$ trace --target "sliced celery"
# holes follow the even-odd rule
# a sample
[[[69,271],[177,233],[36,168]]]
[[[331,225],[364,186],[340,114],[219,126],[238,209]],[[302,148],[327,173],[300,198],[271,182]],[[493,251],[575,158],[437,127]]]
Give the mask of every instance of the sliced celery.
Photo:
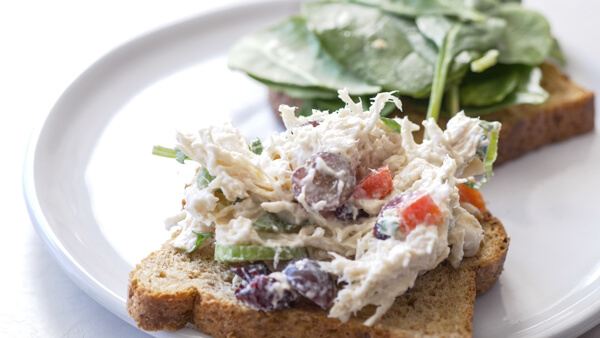
[[[476,189],[481,189],[493,175],[493,164],[497,157],[497,146],[501,124],[497,122],[481,121],[479,125],[480,125],[484,132],[481,136],[480,145],[477,150],[477,155],[483,162],[485,170],[483,174],[475,181],[469,181],[465,183],[468,187]]]
[[[277,247],[249,246],[225,245],[217,245],[215,247],[214,257],[216,261],[225,262],[233,262],[256,261],[272,260],[276,259],[283,260],[290,260],[300,258],[307,257],[307,253],[305,248]]]

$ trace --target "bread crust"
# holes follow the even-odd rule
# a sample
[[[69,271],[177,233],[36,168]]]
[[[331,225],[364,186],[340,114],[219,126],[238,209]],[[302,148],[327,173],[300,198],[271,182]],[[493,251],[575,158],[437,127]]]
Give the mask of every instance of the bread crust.
[[[461,268],[475,270],[476,294],[478,295],[487,291],[495,284],[502,272],[510,243],[510,239],[507,234],[504,227],[498,219],[492,216],[490,212],[486,211],[482,216],[483,221],[481,223],[484,233],[484,243],[475,256],[471,257],[465,258],[461,264]]]
[[[502,126],[498,148],[498,158],[494,164],[498,165],[519,157],[531,151],[551,143],[563,141],[577,135],[588,133],[594,129],[595,111],[594,102],[595,98],[594,93],[583,88],[575,83],[555,65],[548,63],[540,65],[543,74],[541,85],[550,95],[548,100],[542,105],[536,105],[524,104],[504,109],[482,116],[482,119],[501,122]],[[273,111],[279,116],[278,109],[281,104],[296,107],[302,107],[302,100],[290,97],[280,92],[269,90],[268,98]],[[425,108],[413,102],[410,98],[402,97],[404,113],[408,115],[411,121],[420,124],[425,115]],[[448,119],[440,117],[440,123],[443,127]],[[422,135],[416,132],[415,137],[419,142]]]
[[[236,299],[228,266],[212,259],[213,249],[209,246],[188,255],[173,248],[170,244],[173,238],[165,243],[161,249],[149,255],[130,274],[128,289],[127,310],[142,329],[150,331],[161,330],[178,330],[190,323],[205,333],[218,337],[241,337],[250,336],[273,337],[304,337],[308,334],[315,337],[425,337],[430,336],[471,337],[473,332],[472,321],[475,296],[489,289],[496,281],[501,273],[508,248],[509,240],[501,223],[489,213],[485,213],[482,220],[485,236],[484,243],[476,256],[465,259],[458,269],[444,263],[418,278],[413,288],[397,299],[392,307],[379,322],[371,327],[361,325],[374,311],[374,307],[366,307],[345,323],[327,316],[327,312],[312,304],[301,302],[291,309],[266,313],[251,309]]]

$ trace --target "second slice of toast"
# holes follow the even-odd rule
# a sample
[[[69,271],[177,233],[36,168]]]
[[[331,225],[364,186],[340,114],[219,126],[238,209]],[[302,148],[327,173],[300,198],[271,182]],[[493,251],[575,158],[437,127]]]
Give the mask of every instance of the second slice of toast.
[[[498,156],[494,165],[498,165],[521,156],[550,143],[563,141],[574,136],[589,132],[594,129],[595,114],[594,101],[594,93],[583,88],[574,82],[557,67],[549,63],[540,65],[543,74],[541,85],[549,94],[549,98],[544,104],[538,105],[524,104],[511,107],[484,115],[480,118],[490,121],[498,121],[502,123],[498,148]],[[272,109],[278,114],[279,105],[284,104],[295,107],[301,107],[303,101],[289,97],[280,92],[269,91],[269,99]],[[420,124],[425,115],[425,108],[419,105],[412,104],[411,99],[402,97],[404,106],[403,113],[409,116],[411,121]],[[447,119],[442,116],[439,122],[443,127]],[[415,132],[415,138],[419,140],[419,135]]]

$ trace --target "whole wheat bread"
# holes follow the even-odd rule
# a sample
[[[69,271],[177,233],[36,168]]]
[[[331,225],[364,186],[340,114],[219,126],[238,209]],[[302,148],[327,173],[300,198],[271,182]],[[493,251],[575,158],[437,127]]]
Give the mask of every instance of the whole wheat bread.
[[[594,93],[583,88],[575,83],[556,66],[549,63],[545,63],[540,66],[543,74],[541,85],[550,95],[548,100],[542,105],[536,105],[524,104],[504,109],[482,116],[482,119],[501,122],[502,126],[498,148],[498,157],[495,163],[497,165],[521,156],[528,152],[553,142],[563,141],[574,136],[592,131],[594,127]],[[269,100],[274,112],[278,115],[279,105],[284,104],[295,107],[302,107],[302,100],[291,98],[280,92],[271,91],[269,93]],[[422,106],[413,104],[409,98],[402,97],[404,107],[403,111],[408,115],[411,121],[420,124],[424,117],[425,113]],[[440,124],[445,125],[446,120],[441,116]],[[417,140],[419,136],[416,132],[415,136]]]
[[[375,308],[365,308],[347,322],[343,323],[336,319],[327,317],[327,312],[314,305],[301,302],[295,308],[266,313],[250,309],[235,298],[231,272],[226,264],[219,263],[213,260],[213,248],[209,246],[190,254],[184,254],[170,245],[171,239],[164,244],[161,249],[149,255],[131,272],[128,289],[127,310],[143,330],[174,330],[182,328],[190,323],[205,333],[218,337],[304,337],[308,335],[315,337],[388,337],[443,336],[471,337],[473,332],[472,324],[475,296],[489,289],[497,280],[502,270],[509,244],[509,240],[502,224],[487,212],[482,218],[485,240],[476,256],[465,259],[457,270],[446,263],[418,278],[413,288],[398,298],[393,306],[379,322],[371,327],[361,325],[373,312]]]

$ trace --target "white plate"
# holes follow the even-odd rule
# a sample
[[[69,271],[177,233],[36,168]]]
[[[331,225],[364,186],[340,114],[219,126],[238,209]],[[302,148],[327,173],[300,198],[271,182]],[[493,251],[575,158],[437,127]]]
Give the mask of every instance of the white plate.
[[[32,138],[25,165],[24,188],[31,218],[37,229],[68,274],[80,287],[105,307],[133,325],[125,310],[125,302],[128,273],[139,261],[169,237],[161,221],[178,210],[182,186],[189,177],[189,168],[150,154],[154,144],[173,145],[175,128],[198,128],[230,118],[250,137],[261,136],[279,128],[265,100],[266,88],[226,68],[225,55],[230,45],[240,36],[297,11],[297,1],[259,2],[201,16],[146,35],[115,50],[92,66],[69,87]],[[600,235],[599,218],[592,212],[599,204],[600,181],[595,177],[600,161],[600,143],[595,132],[557,145],[550,146],[496,169],[496,176],[485,189],[490,208],[504,223],[512,240],[504,272],[497,284],[477,300],[474,326],[477,337],[538,336],[576,336],[600,322]],[[600,89],[600,73],[592,55],[568,53],[575,57],[569,70],[575,78],[596,89]],[[186,329],[181,331],[153,333],[158,336],[197,336],[197,331]],[[586,47],[581,36],[580,41],[571,39],[567,45],[573,48]]]

